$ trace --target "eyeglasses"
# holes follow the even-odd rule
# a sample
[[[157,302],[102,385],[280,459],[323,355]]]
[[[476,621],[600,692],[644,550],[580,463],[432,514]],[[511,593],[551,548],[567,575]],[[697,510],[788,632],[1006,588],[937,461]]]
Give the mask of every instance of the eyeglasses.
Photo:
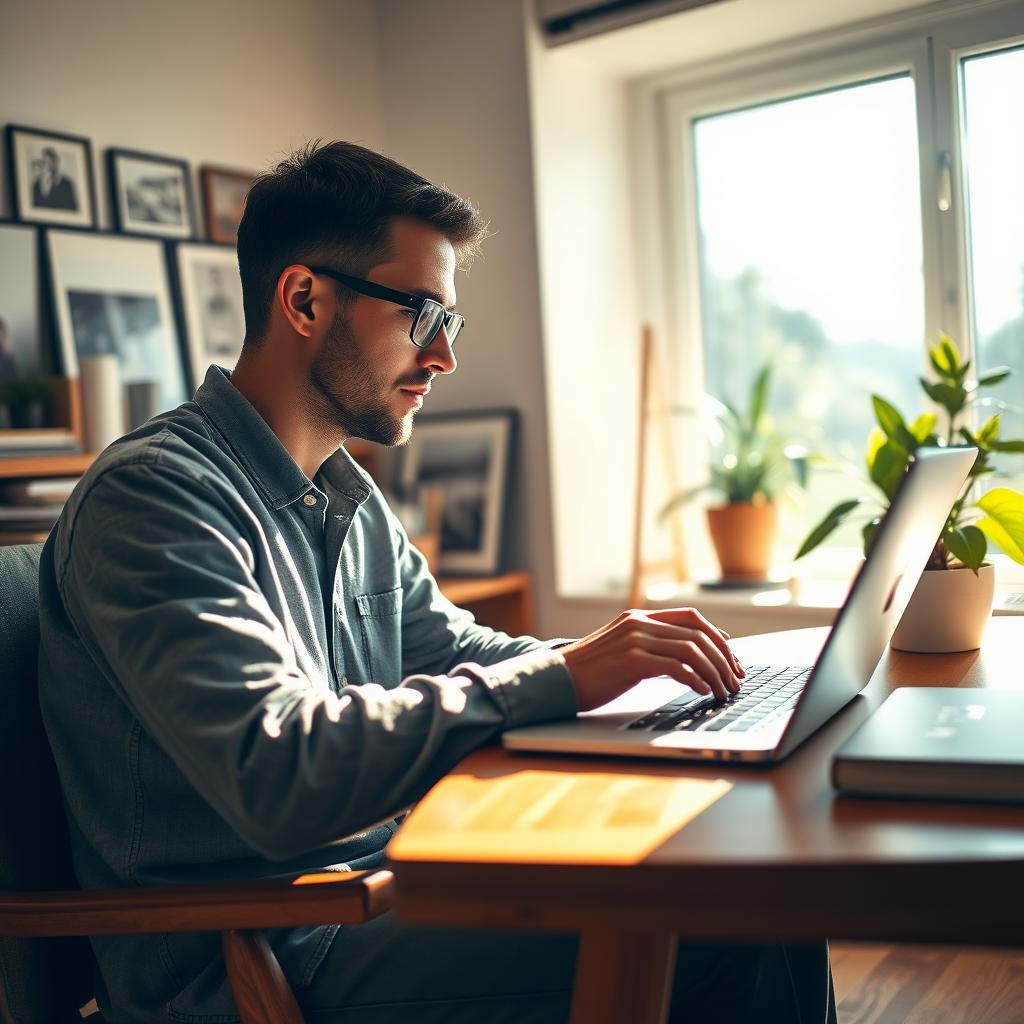
[[[465,322],[461,314],[447,309],[434,299],[401,292],[376,283],[350,276],[328,267],[310,266],[312,273],[331,277],[355,291],[368,296],[397,304],[418,311],[410,329],[410,337],[413,343],[421,348],[427,348],[433,341],[442,325],[444,326],[449,346],[453,346]]]

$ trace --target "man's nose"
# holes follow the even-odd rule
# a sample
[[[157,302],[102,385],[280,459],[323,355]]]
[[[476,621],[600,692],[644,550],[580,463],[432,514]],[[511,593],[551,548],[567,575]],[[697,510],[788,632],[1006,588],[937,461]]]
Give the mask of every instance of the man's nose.
[[[420,350],[417,363],[435,373],[446,374],[453,373],[457,366],[457,361],[448,338],[446,330],[443,325],[428,346]]]

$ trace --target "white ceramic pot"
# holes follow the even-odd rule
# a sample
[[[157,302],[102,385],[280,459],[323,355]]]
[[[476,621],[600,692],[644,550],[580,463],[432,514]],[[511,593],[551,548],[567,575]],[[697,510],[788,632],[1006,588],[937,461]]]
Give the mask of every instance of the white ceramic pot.
[[[991,563],[980,567],[977,577],[970,569],[925,570],[891,641],[891,646],[895,649],[914,652],[943,653],[978,649],[981,645],[985,629],[990,618],[993,604],[995,572]]]

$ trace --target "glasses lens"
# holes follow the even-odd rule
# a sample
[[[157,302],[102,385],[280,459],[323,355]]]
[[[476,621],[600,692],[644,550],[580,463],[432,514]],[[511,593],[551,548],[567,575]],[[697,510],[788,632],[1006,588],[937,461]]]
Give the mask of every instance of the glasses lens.
[[[449,344],[449,346],[453,346],[463,327],[465,322],[464,317],[458,313],[451,313],[446,326],[446,332]]]
[[[443,318],[444,310],[440,304],[432,300],[426,300],[413,326],[412,337],[413,343],[420,347],[425,347],[429,345],[435,336]]]

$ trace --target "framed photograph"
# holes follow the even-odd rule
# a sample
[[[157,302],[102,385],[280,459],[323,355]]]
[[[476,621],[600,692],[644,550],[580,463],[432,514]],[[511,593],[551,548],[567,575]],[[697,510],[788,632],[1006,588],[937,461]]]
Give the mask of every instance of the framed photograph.
[[[402,451],[400,471],[400,491],[408,497],[427,485],[439,488],[443,498],[439,567],[442,573],[466,575],[493,575],[502,571],[511,463],[517,423],[517,412],[511,409],[420,416],[416,420],[410,441]]]
[[[91,145],[87,138],[54,133],[18,125],[8,125],[6,129],[8,164],[16,216],[24,222],[95,230],[97,225],[95,195],[93,181]]]
[[[43,319],[42,289],[40,279],[39,238],[38,229],[0,221],[0,336],[0,385],[20,377],[51,374],[54,361]]]
[[[256,176],[254,173],[207,166],[203,166],[200,171],[204,203],[206,233],[208,241],[232,245],[236,243],[238,226],[241,219],[248,191]]]
[[[50,289],[58,340],[65,375],[79,377],[79,359],[86,356],[117,355],[120,380],[129,410],[129,430],[159,412],[175,407],[188,398],[183,357],[174,317],[164,246],[160,241],[127,238],[109,234],[88,234],[53,230],[46,232]]]
[[[241,287],[236,252],[233,246],[204,243],[180,243],[174,246],[173,268],[179,307],[180,323],[187,342],[192,388],[198,387],[212,364],[232,369],[240,354],[245,332]]]
[[[59,395],[67,397],[66,385],[53,379],[55,359],[43,295],[38,228],[0,221],[0,390],[0,458],[35,451],[73,450],[78,443],[67,403],[58,400]]]
[[[109,149],[107,155],[113,213],[118,232],[129,234],[188,240],[194,236],[193,209],[189,167],[183,160],[121,149]]]

